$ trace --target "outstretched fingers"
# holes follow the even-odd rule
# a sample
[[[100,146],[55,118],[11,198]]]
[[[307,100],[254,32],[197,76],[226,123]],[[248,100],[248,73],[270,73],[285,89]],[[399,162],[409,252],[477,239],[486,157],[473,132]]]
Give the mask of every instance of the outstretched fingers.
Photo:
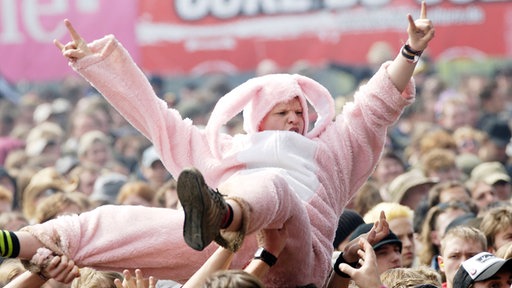
[[[421,6],[420,19],[427,19],[427,13],[426,2],[424,1],[422,1]]]
[[[63,43],[56,39],[53,41],[55,46],[62,52],[63,56],[67,57],[71,61],[75,61],[93,53],[87,44],[77,31],[76,31],[71,23],[68,19],[64,19],[64,23],[68,31],[71,38],[71,41],[64,45]]]
[[[82,38],[74,28],[70,21],[67,19],[64,20],[65,25],[68,30],[72,40],[74,41],[77,46],[82,42],[83,42],[83,40]]]
[[[63,51],[64,47],[64,43],[63,45],[58,39],[54,39],[53,42],[56,47],[60,50]]]

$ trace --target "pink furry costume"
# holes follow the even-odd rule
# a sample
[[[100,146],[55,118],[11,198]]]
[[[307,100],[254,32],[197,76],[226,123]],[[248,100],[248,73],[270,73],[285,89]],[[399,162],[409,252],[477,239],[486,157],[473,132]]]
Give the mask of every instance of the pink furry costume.
[[[184,167],[195,166],[202,172],[209,186],[218,187],[221,193],[242,198],[249,204],[247,234],[244,243],[235,256],[232,268],[242,268],[251,260],[256,249],[255,232],[263,228],[279,228],[286,225],[289,236],[286,246],[264,281],[268,287],[292,287],[313,283],[321,288],[331,268],[332,243],[338,218],[346,204],[372,172],[383,147],[387,127],[396,121],[404,107],[414,100],[414,82],[410,81],[404,93],[400,93],[390,80],[384,64],[374,77],[356,93],[354,102],[346,105],[343,112],[335,118],[333,98],[323,86],[304,76],[279,74],[254,78],[239,86],[219,100],[205,129],[196,128],[188,119],[183,120],[178,112],[156,97],[148,81],[119,42],[111,35],[88,44],[95,53],[70,65],[99,90],[127,120],[153,142],[160,154],[165,167],[176,177]],[[184,212],[167,209],[127,206],[104,206],[78,216],[65,216],[55,220],[26,228],[52,250],[69,256],[79,265],[108,269],[141,268],[145,274],[184,282],[199,268],[214,250],[216,245],[211,245],[201,252],[194,251],[185,244],[182,234]],[[314,127],[305,135],[287,131],[270,131],[258,132],[258,125],[267,112],[276,104],[298,96],[304,109],[303,117],[308,124],[307,101],[311,104],[319,115]],[[243,109],[245,134],[233,136],[220,133],[220,127]]]

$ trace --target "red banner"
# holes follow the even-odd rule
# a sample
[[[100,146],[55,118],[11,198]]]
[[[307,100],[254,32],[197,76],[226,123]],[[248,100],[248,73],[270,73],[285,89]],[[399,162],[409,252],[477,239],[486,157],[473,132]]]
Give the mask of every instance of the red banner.
[[[270,58],[283,67],[289,67],[297,61],[303,59],[315,64],[331,60],[354,64],[365,63],[369,47],[376,41],[386,41],[397,51],[406,39],[407,14],[411,13],[417,19],[421,1],[405,0],[368,0],[364,1],[332,0],[317,1],[311,0],[238,0],[224,1],[202,0],[177,0],[171,1],[141,0],[140,16],[137,26],[137,35],[141,51],[141,65],[148,71],[163,73],[186,73],[201,74],[213,71],[233,72],[253,70],[262,59]],[[450,57],[512,57],[512,4],[508,1],[446,0],[428,1],[428,17],[435,23],[436,37],[427,52],[435,59]]]
[[[298,60],[306,60],[315,65],[327,61],[338,61],[353,64],[364,63],[371,44],[377,41],[386,41],[397,51],[406,39],[407,13],[418,16],[421,0],[135,0],[0,0],[0,76],[12,81],[38,81],[59,79],[73,73],[52,43],[53,38],[66,42],[69,38],[61,20],[68,17],[86,40],[90,41],[112,33],[123,43],[143,70],[154,73],[191,74],[202,74],[212,71],[221,71],[229,73],[253,70],[260,61],[267,58],[275,61],[282,67],[289,67]],[[487,0],[428,0],[428,16],[436,26],[436,38],[427,51],[435,59],[465,56],[472,57],[512,57],[512,5],[511,1]]]
[[[12,82],[23,81],[42,81],[59,79],[73,73],[59,51],[52,42],[55,38],[66,44],[70,39],[63,22],[65,18],[69,18],[79,33],[88,41],[102,37],[107,34],[114,34],[132,54],[138,60],[138,48],[135,41],[135,20],[138,15],[138,4],[137,0],[15,0],[0,0],[0,76]]]

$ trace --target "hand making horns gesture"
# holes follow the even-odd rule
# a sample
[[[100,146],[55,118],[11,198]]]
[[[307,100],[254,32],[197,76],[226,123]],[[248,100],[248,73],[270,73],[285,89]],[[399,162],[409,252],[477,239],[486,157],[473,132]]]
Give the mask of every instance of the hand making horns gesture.
[[[63,56],[67,57],[69,60],[73,62],[93,53],[87,45],[87,43],[76,31],[69,20],[65,18],[64,22],[68,30],[72,40],[65,45],[55,38],[54,43],[57,47],[62,52]]]
[[[415,21],[409,13],[407,16],[409,23],[407,30],[409,38],[408,39],[408,43],[413,50],[417,51],[422,51],[427,48],[429,41],[435,36],[435,31],[431,20],[427,19],[427,12],[426,5],[425,1],[422,1],[421,6],[420,18]]]

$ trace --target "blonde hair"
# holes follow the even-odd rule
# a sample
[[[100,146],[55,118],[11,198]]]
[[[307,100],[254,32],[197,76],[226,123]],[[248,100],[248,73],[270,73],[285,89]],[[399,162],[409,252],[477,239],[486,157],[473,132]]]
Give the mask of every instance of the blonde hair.
[[[0,283],[1,287],[5,286],[15,278],[25,272],[25,269],[23,265],[19,259],[4,259],[0,266]]]
[[[457,152],[457,146],[454,139],[452,135],[445,131],[440,129],[436,129],[438,130],[433,130],[429,131],[422,135],[421,140],[420,138],[419,145],[420,155],[425,155],[429,151],[435,148],[449,149]]]
[[[55,218],[62,215],[62,211],[71,206],[76,205],[79,209],[81,213],[87,210],[92,206],[86,195],[80,192],[59,192],[44,199],[38,204],[34,217],[34,221],[37,223],[43,223],[47,221]]]
[[[155,194],[154,189],[147,182],[141,181],[131,181],[133,182],[128,182],[123,185],[120,189],[117,198],[117,204],[121,204],[126,201],[129,196],[137,196],[145,200],[152,205]]]
[[[456,152],[452,149],[437,148],[433,148],[421,156],[420,160],[422,169],[427,177],[430,173],[451,168],[456,168]]]
[[[408,219],[413,220],[414,215],[414,211],[407,206],[398,203],[392,202],[381,202],[375,206],[369,211],[365,214],[363,218],[366,223],[373,223],[379,220],[380,214],[383,210],[387,220],[390,221],[394,219],[400,218],[404,218],[404,217]]]
[[[26,218],[30,220],[34,219],[37,204],[36,201],[41,195],[47,191],[52,193],[74,191],[77,187],[76,183],[71,182],[66,179],[57,172],[54,167],[48,167],[38,172],[31,177],[30,181],[24,190],[22,197],[23,208],[23,212]]]
[[[123,280],[123,276],[120,273],[111,271],[98,271],[91,268],[86,267],[80,269],[80,276],[74,279],[71,284],[71,288],[89,287],[102,288],[117,288],[113,281],[116,279]]]
[[[441,284],[441,275],[433,269],[429,267],[423,265],[413,268],[398,268],[390,269],[382,273],[380,277],[382,282],[386,287],[391,288],[413,287],[422,284],[430,284],[440,288]]]
[[[482,221],[480,224],[480,229],[486,237],[488,245],[493,248],[497,249],[500,247],[495,247],[495,237],[498,232],[506,229],[512,225],[512,207],[508,206],[503,206],[490,209],[483,217]]]
[[[480,130],[474,128],[470,126],[464,126],[456,129],[452,134],[456,143],[459,143],[464,140],[469,138],[475,140],[479,144],[480,144],[484,141],[486,137],[484,132]]]
[[[92,145],[99,142],[105,144],[105,146],[110,148],[111,146],[111,142],[108,136],[104,133],[98,130],[95,130],[87,132],[80,137],[77,150],[77,154],[79,158],[85,155]]]
[[[214,273],[209,277],[206,280],[202,287],[205,288],[215,288],[219,287],[228,288],[263,288],[265,287],[261,281],[255,276],[245,271],[241,270],[222,270]]]
[[[496,256],[504,259],[508,259],[512,258],[512,242],[508,242],[498,249],[495,254]]]
[[[0,229],[13,230],[19,230],[21,227],[18,227],[18,225],[22,225],[22,228],[23,227],[29,224],[28,221],[22,213],[23,212],[19,211],[15,210],[15,211],[4,212],[0,213]],[[12,226],[18,221],[20,222],[16,224],[16,228]]]
[[[448,239],[457,238],[462,239],[466,241],[473,241],[477,242],[481,245],[482,251],[487,251],[487,241],[484,234],[478,229],[474,227],[466,226],[457,226],[449,230],[448,230],[441,240],[440,243],[440,251],[443,256],[446,245]]]

